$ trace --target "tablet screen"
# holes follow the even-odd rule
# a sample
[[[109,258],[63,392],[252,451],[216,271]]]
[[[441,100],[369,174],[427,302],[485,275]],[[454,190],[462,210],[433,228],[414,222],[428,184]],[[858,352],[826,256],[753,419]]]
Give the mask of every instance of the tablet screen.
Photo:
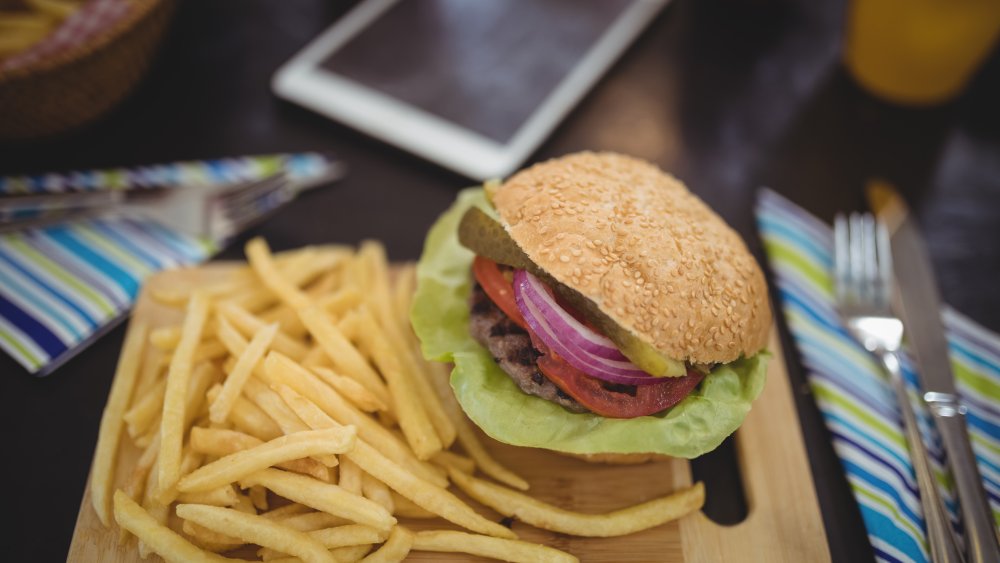
[[[403,1],[394,5],[320,64],[322,68],[409,104],[505,145],[537,108],[626,9],[638,0],[437,0]]]

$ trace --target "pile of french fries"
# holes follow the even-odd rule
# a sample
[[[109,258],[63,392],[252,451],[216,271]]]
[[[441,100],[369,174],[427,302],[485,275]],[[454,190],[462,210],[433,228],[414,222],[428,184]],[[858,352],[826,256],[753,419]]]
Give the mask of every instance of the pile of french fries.
[[[0,29],[0,59],[24,51],[43,39],[57,28],[83,4],[83,0],[21,0],[17,1],[0,2]],[[13,6],[18,9],[4,9]]]
[[[228,551],[269,561],[401,561],[411,550],[464,553],[510,561],[576,561],[576,557],[553,548],[518,540],[510,528],[485,518],[448,489],[453,484],[472,498],[502,514],[544,529],[581,536],[615,536],[653,527],[700,508],[705,494],[700,483],[671,495],[608,514],[578,514],[541,502],[524,493],[530,484],[489,456],[447,385],[447,366],[424,361],[407,317],[416,282],[413,266],[390,269],[380,243],[364,242],[357,251],[343,247],[314,247],[273,255],[263,240],[254,238],[245,248],[249,266],[235,266],[223,280],[193,288],[162,288],[149,294],[157,302],[185,311],[180,325],[149,328],[140,316],[130,326],[102,421],[91,477],[92,506],[105,527],[117,521],[123,542],[135,535],[141,555],[155,553],[169,561],[219,561]],[[117,457],[123,438],[143,451],[115,491]],[[396,518],[439,518],[465,530],[409,531]],[[475,476],[477,470],[494,481]]]

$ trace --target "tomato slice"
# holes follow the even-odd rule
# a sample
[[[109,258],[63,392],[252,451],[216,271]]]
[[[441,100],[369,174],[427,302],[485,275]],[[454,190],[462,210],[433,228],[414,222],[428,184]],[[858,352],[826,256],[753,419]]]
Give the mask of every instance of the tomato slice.
[[[495,262],[487,258],[476,255],[473,264],[473,273],[475,278],[493,302],[517,325],[527,330],[527,325],[515,301],[512,283],[503,274]]]
[[[543,354],[536,360],[540,371],[557,386],[586,408],[599,415],[611,418],[633,418],[658,413],[678,403],[690,393],[704,377],[702,373],[689,369],[687,376],[664,378],[662,383],[639,386],[621,386],[621,390],[609,389],[610,385],[600,379],[590,376],[570,365],[549,349],[530,332],[534,346]]]

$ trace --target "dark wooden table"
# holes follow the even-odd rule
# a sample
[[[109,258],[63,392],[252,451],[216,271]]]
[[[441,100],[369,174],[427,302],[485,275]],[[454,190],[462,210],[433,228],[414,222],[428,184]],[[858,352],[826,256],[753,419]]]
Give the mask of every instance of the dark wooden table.
[[[933,111],[900,109],[875,101],[855,87],[838,64],[844,4],[839,1],[675,0],[531,159],[538,160],[581,149],[612,149],[647,158],[676,174],[738,229],[759,253],[751,210],[755,188],[767,184],[823,217],[863,206],[863,181],[874,174],[896,182],[916,210],[925,230],[943,294],[950,304],[993,330],[1000,330],[1000,137],[1000,57],[993,57],[961,100]],[[263,234],[276,249],[326,241],[353,242],[372,237],[384,240],[393,259],[416,259],[426,229],[468,180],[274,98],[268,87],[274,69],[345,11],[351,3],[321,0],[181,2],[173,27],[147,79],[126,103],[98,124],[64,138],[41,143],[0,147],[0,174],[145,163],[280,151],[331,150],[351,165],[350,177],[336,185],[304,196],[251,234]],[[33,379],[8,357],[0,357],[2,483],[5,504],[3,560],[51,561],[65,559],[123,332],[120,327],[46,379]],[[872,559],[860,518],[794,356],[789,361],[834,561]],[[725,449],[698,462],[696,471],[715,482],[726,481],[732,452]],[[709,482],[709,511],[733,518],[732,488]],[[239,256],[239,242],[223,256]]]

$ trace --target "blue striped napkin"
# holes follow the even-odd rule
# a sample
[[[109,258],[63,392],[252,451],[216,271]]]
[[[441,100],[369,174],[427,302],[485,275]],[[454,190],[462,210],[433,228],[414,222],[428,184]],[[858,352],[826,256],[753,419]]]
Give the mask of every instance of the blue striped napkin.
[[[166,229],[155,222],[139,218],[113,217],[79,220],[59,225],[0,236],[0,346],[29,371],[44,376],[101,333],[130,308],[145,276],[161,269],[200,262],[215,252],[212,244]]]
[[[798,350],[812,390],[857,501],[878,561],[929,561],[918,490],[894,393],[874,360],[848,334],[836,312],[831,274],[833,237],[831,228],[773,191],[765,189],[758,193],[756,216],[786,320]],[[968,421],[974,448],[996,522],[1000,529],[1000,338],[952,309],[942,311],[959,391],[968,406]],[[943,467],[943,452],[925,416],[923,420],[927,442],[945,501],[954,519],[955,505]],[[903,358],[904,377],[915,394],[918,380],[911,360]]]
[[[218,250],[215,243],[174,231],[143,217],[119,215],[77,220],[53,226],[0,235],[0,347],[34,375],[45,376],[110,327],[130,309],[145,277],[159,270],[202,262]],[[150,188],[155,187],[226,185],[266,178],[283,168],[291,179],[306,183],[325,177],[334,163],[325,156],[314,153],[253,156],[204,161],[192,161],[119,169],[82,171],[59,174],[0,177],[0,195],[11,194]]]

